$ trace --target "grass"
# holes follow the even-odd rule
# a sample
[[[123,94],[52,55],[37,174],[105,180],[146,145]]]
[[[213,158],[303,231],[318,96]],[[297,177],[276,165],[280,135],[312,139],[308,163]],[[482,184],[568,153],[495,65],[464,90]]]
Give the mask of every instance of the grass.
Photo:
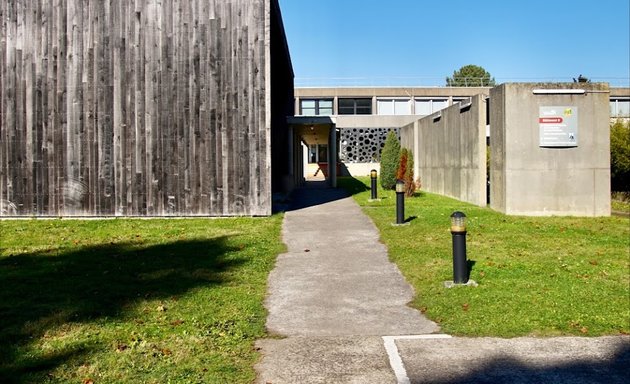
[[[406,217],[412,217],[407,226],[391,226],[395,219],[395,197],[393,192],[378,190],[381,202],[369,202],[368,178],[344,178],[338,184],[349,190],[380,230],[382,240],[388,247],[390,256],[416,291],[416,297],[411,304],[439,323],[443,332],[461,336],[498,336],[503,337],[576,335],[587,336],[630,334],[629,249],[630,227],[628,218],[525,217],[507,216],[494,211],[433,194],[421,193],[406,200]],[[443,288],[443,281],[452,280],[452,255],[449,215],[456,210],[462,210],[468,217],[467,244],[471,278],[480,284],[475,288],[467,287]]]
[[[72,220],[0,221],[0,373],[0,382],[5,383],[123,383],[250,383],[255,377],[253,366],[258,357],[253,345],[255,340],[264,336],[266,280],[278,254],[284,250],[280,239],[281,215],[268,218],[201,219],[179,220],[130,220],[76,221]]]

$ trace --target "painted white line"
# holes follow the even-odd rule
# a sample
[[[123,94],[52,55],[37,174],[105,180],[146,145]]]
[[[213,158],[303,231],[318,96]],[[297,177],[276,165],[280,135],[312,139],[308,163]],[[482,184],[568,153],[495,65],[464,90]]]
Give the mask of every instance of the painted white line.
[[[451,335],[441,334],[430,334],[428,335],[417,335],[395,336],[383,336],[384,344],[386,350],[389,358],[390,364],[395,374],[397,380],[397,384],[410,384],[405,367],[395,342],[397,340],[410,340],[433,339],[442,339],[451,338]]]

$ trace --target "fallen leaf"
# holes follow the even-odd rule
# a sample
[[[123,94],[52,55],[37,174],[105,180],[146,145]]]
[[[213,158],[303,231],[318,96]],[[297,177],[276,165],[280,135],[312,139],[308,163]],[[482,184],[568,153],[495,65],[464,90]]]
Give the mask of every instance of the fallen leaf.
[[[85,384],[94,384],[94,382],[91,378],[87,378],[83,380],[82,383]]]
[[[591,260],[590,259],[589,264],[594,266],[598,265],[598,261],[596,260]]]
[[[166,356],[171,355],[172,355],[172,351],[166,348],[162,349],[161,348],[161,353]]]
[[[470,304],[466,303],[462,305],[462,307],[464,311],[468,311],[469,307],[469,305]]]
[[[184,321],[180,319],[176,320],[170,323],[173,326],[178,326],[184,323]]]
[[[588,331],[587,327],[582,327],[580,330],[580,332],[584,334],[588,333]]]

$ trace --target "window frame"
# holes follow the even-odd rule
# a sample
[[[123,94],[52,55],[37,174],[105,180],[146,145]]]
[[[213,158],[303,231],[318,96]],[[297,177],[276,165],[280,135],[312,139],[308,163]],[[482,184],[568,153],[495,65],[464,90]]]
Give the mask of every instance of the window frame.
[[[304,98],[300,100],[299,107],[301,116],[329,116],[334,115],[334,99],[330,98]],[[303,107],[304,102],[314,102],[314,115],[305,115],[304,112],[304,105]],[[321,102],[330,102],[330,107],[326,106],[327,107],[321,107]],[[330,114],[322,114],[321,111],[323,109],[330,110]],[[308,108],[306,109],[310,110],[313,108]]]
[[[340,97],[337,103],[338,111],[338,115],[372,115],[373,111],[372,98],[360,97]],[[352,101],[352,106],[341,105],[342,102],[346,102],[348,101]],[[368,101],[367,105],[359,105],[358,101],[365,102],[363,101]],[[357,113],[361,110],[368,113]],[[352,113],[348,113],[346,112],[352,110]]]

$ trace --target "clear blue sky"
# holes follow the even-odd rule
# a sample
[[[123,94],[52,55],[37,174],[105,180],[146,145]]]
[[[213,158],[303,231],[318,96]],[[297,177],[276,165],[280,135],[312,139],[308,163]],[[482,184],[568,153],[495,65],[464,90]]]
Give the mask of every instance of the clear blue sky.
[[[497,82],[546,80],[567,81],[581,74],[595,81],[609,81],[611,85],[628,86],[630,75],[630,0],[336,0],[279,0],[296,78],[296,86],[311,85],[444,85],[445,78],[464,65],[473,64],[482,66],[496,78]]]

